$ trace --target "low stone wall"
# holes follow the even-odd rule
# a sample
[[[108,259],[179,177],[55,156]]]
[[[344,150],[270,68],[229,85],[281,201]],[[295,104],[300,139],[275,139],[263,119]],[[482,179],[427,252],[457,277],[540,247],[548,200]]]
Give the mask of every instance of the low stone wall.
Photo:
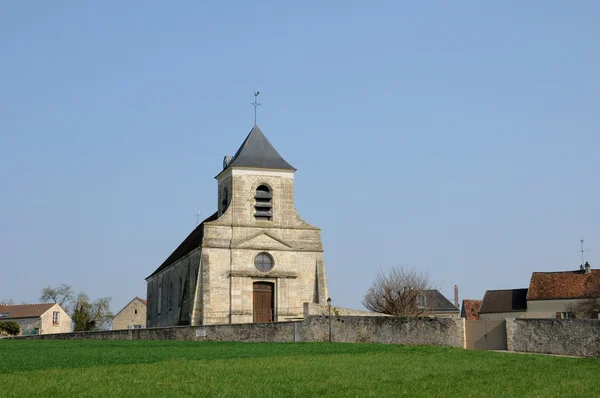
[[[332,306],[331,309],[332,316],[370,316],[372,317],[377,316],[390,317],[391,315],[361,310],[350,309],[336,306]],[[329,306],[321,304],[304,302],[303,306],[304,316],[306,318],[312,315],[329,315]]]
[[[506,325],[507,331],[507,344],[510,351],[589,357],[600,357],[600,320],[570,319],[534,319],[520,318],[518,319],[507,319]]]
[[[465,348],[464,318],[410,318],[388,317],[341,316],[332,318],[332,340],[338,342],[365,342],[390,344],[447,346]],[[329,324],[327,316],[310,316],[303,321],[302,336],[305,341],[327,341],[329,336]]]
[[[14,337],[22,339],[99,339],[122,340],[198,340],[221,341],[270,342],[321,342],[329,340],[329,316],[310,316],[299,322],[281,322],[246,324],[193,326],[171,327],[92,332],[84,332]],[[360,316],[331,317],[332,342],[365,342],[412,345],[434,345],[464,348],[464,320],[460,318],[448,318],[442,319],[426,318],[370,317]]]

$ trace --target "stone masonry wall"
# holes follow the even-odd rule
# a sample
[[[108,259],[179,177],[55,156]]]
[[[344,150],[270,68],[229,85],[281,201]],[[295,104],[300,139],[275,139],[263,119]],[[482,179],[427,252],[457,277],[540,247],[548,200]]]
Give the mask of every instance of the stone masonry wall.
[[[196,286],[197,277],[196,273],[199,267],[201,253],[201,249],[197,249],[177,261],[171,266],[158,274],[147,279],[147,300],[146,319],[144,324],[150,327],[156,327],[172,325],[177,325],[181,322],[189,324],[191,322],[192,308]],[[158,302],[159,293],[161,296],[161,304],[159,309]],[[171,303],[169,303],[169,292],[172,287],[171,297]]]
[[[311,316],[301,322],[284,322],[194,326],[89,332],[67,333],[50,335],[24,336],[17,338],[52,339],[98,339],[121,340],[191,340],[265,342],[321,342],[329,340],[329,318],[325,316]],[[448,319],[380,317],[350,316],[346,317],[331,317],[332,342],[364,342],[415,345],[432,345],[464,348],[464,320],[460,318]]]
[[[39,317],[34,317],[32,318],[7,319],[9,320],[7,321],[12,321],[17,323],[20,326],[22,334],[25,331],[29,331],[37,329],[39,334],[40,333],[41,325],[41,318]]]
[[[590,357],[600,357],[600,320],[568,319],[530,319],[520,318],[518,319],[507,319],[507,344],[510,351]]]
[[[390,317],[391,315],[384,314],[367,311],[345,308],[336,306],[331,306],[331,312],[333,316],[369,316],[373,317],[375,316]],[[325,305],[305,302],[303,309],[304,313],[304,317],[306,318],[312,315],[328,315],[329,309],[328,305]]]

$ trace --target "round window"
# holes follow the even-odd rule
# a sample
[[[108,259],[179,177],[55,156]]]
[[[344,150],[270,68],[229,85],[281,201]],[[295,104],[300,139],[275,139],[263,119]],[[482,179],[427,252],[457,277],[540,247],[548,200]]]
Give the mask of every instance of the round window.
[[[254,263],[257,270],[261,272],[266,272],[270,271],[273,267],[273,258],[267,253],[263,252],[258,254],[255,258]]]

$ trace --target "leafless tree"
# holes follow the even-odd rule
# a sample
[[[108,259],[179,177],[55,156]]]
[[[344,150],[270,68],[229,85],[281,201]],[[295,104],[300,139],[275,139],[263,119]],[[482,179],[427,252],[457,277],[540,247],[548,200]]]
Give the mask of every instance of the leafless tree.
[[[434,288],[430,280],[428,272],[418,270],[413,268],[397,267],[393,267],[386,271],[379,270],[374,281],[363,299],[363,304],[368,310],[397,316],[418,316],[427,311],[426,298],[426,291]]]
[[[0,305],[13,305],[14,303],[15,302],[11,299],[1,299],[0,301]]]
[[[75,297],[74,294],[73,289],[70,285],[62,284],[57,287],[53,288],[50,286],[43,288],[40,297],[40,302],[53,302],[58,303],[61,307],[65,308],[65,306],[72,302]]]
[[[585,298],[582,299],[575,304],[571,304],[567,306],[566,310],[575,314],[575,318],[592,319],[596,319],[600,318],[600,279],[596,279],[591,282],[586,290]]]

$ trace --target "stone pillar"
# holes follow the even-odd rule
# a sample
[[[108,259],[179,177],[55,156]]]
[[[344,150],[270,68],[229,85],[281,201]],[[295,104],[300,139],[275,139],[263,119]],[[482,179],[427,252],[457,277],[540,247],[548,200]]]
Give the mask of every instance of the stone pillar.
[[[507,346],[507,351],[513,351],[513,340],[515,328],[517,327],[516,323],[514,318],[507,318],[506,321]]]

